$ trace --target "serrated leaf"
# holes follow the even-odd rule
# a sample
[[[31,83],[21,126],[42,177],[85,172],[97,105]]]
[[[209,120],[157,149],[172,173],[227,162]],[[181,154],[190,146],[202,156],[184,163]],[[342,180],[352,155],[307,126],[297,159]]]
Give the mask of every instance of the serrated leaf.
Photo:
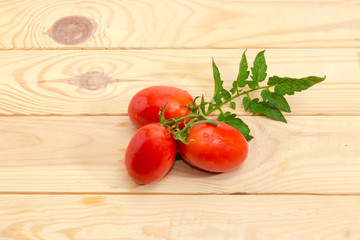
[[[276,94],[283,95],[292,95],[296,92],[299,92],[305,90],[318,83],[322,82],[325,78],[326,77],[308,76],[310,77],[300,78],[296,78],[282,77],[274,76],[269,78],[268,82],[268,86],[275,86],[274,90]]]
[[[230,102],[230,106],[234,111],[236,108],[236,103],[234,102]]]
[[[250,72],[248,70],[248,65],[246,55],[246,49],[243,53],[242,58],[239,65],[239,72],[237,78],[237,83],[238,87],[244,87],[246,84],[246,80],[249,76]]]
[[[283,96],[276,93],[271,92],[267,89],[266,89],[261,92],[261,95],[264,101],[267,101],[271,106],[276,108],[282,111],[287,112],[291,112],[290,106],[289,105],[287,101]]]
[[[244,109],[247,110],[250,108],[251,100],[249,97],[244,97],[242,103],[243,101]]]
[[[289,105],[287,101],[283,96],[276,93],[271,93],[271,94],[268,100],[269,104],[273,107],[277,108],[282,111],[287,112],[291,112],[291,110]]]
[[[232,88],[229,90],[233,95],[236,91],[237,93],[238,86],[237,81],[234,81],[232,85]]]
[[[226,100],[230,99],[231,98],[231,94],[229,93],[230,92],[225,89],[222,89],[221,94],[222,97]]]
[[[231,98],[231,94],[226,89],[222,89],[220,93],[219,93],[214,97],[214,101],[218,104],[220,104],[224,101],[221,100],[224,99],[226,101],[230,99]]]
[[[250,105],[249,108],[251,112],[255,113],[259,113],[267,116],[271,118],[271,119],[278,120],[283,122],[287,122],[280,110],[272,106],[267,102],[259,102],[259,99],[253,99],[249,105]]]
[[[253,81],[246,81],[246,82],[251,89],[256,89],[257,87],[257,82]]]
[[[252,100],[252,102],[257,103],[260,101],[258,100],[260,99],[256,98]]]
[[[219,94],[217,95],[213,98],[214,100],[217,104],[213,105],[216,106],[218,106],[216,105],[221,104],[222,100],[222,96]]]
[[[248,142],[254,138],[254,137],[250,135],[245,135],[247,136],[244,136],[246,140],[247,142],[248,140]]]
[[[236,114],[232,114],[231,112],[228,112],[221,114],[218,116],[218,120],[227,124],[233,127],[239,131],[245,138],[248,142],[249,141],[253,138],[250,134],[249,136],[250,131],[249,127],[239,118],[236,117]]]
[[[260,82],[264,81],[267,75],[266,71],[267,69],[267,67],[264,54],[265,50],[264,50],[260,52],[259,52],[255,58],[254,63],[253,61],[253,66],[251,69],[252,75],[251,77],[253,81],[257,84]]]
[[[266,101],[271,93],[268,89],[264,89],[261,93],[261,97],[263,98],[263,101]]]
[[[218,68],[214,61],[214,59],[212,59],[212,61],[213,75],[215,88],[214,89],[214,98],[220,93],[223,88],[223,81],[221,79],[220,73]]]
[[[226,118],[225,117],[223,113],[220,113],[218,116],[217,120],[222,121]]]
[[[207,102],[205,102],[204,97],[204,95],[202,95],[200,104],[200,108],[203,113],[204,113],[206,112],[205,108],[205,104],[206,106]]]

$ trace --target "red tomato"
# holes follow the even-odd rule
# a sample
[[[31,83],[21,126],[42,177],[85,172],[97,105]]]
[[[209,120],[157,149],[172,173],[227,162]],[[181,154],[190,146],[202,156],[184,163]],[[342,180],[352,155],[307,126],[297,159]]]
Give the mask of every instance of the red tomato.
[[[159,123],[150,123],[140,128],[131,139],[125,155],[125,162],[126,168],[131,178],[138,184],[147,184],[158,180],[164,176],[171,168],[175,160],[177,150],[176,143],[168,129]]]
[[[190,129],[190,135],[186,140],[187,142],[191,141],[188,145],[178,142],[178,148],[179,152],[186,161],[192,165],[201,169],[212,172],[224,172],[232,170],[236,168],[242,164],[246,158],[248,153],[248,148],[247,141],[239,131],[227,124],[219,122],[221,124],[217,127],[210,124],[202,124],[196,125]]]
[[[152,86],[144,89],[135,94],[131,100],[128,107],[128,114],[132,122],[138,127],[140,127],[148,123],[155,122],[159,122],[159,118],[158,116],[159,112],[164,106],[167,103],[165,111],[165,118],[170,119],[176,117],[182,117],[190,114],[190,110],[186,105],[193,102],[193,97],[186,91],[182,90],[178,88],[166,86]]]

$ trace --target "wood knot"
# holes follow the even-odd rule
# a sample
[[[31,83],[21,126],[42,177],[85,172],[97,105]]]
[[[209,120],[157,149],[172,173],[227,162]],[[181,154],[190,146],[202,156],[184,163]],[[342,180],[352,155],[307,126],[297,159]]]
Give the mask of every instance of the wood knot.
[[[74,45],[79,44],[89,39],[92,34],[96,29],[96,23],[95,23],[87,18],[82,16],[68,16],[60,19],[55,22],[52,27],[50,31],[50,35],[54,41],[60,44],[69,45]]]
[[[105,74],[101,72],[97,71],[91,71],[81,75],[76,78],[69,81],[70,84],[80,86],[78,87],[83,88],[89,90],[97,90],[101,88],[105,88],[110,81],[111,83],[111,78]]]

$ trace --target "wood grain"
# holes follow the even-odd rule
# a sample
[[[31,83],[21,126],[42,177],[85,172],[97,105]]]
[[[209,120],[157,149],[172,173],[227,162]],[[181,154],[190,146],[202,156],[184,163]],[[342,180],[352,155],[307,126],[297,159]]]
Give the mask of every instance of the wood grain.
[[[137,185],[130,180],[124,166],[124,156],[128,142],[136,130],[126,117],[108,117],[0,117],[0,193],[32,193],[37,192],[74,193],[78,192],[87,193],[134,193],[138,194],[155,193],[236,193],[240,192],[253,193],[308,193],[331,194],[360,194],[360,157],[358,145],[360,141],[360,116],[325,116],[312,117],[288,116],[288,125],[261,117],[242,117],[250,127],[255,139],[250,142],[248,158],[242,166],[234,171],[222,174],[205,173],[193,168],[181,161],[177,161],[169,174],[158,183],[147,185]]]
[[[161,1],[91,0],[83,1],[55,0],[50,3],[46,0],[3,0],[0,4],[0,48],[5,49],[82,49],[99,48],[103,49],[114,48],[291,48],[360,47],[359,16],[358,11],[360,4],[358,0],[320,1],[309,0],[305,1],[253,1],[191,0],[181,1],[171,0]],[[94,22],[95,30],[90,39],[77,45],[63,45],[56,42],[51,38],[49,33],[55,21],[67,16],[83,16]]]
[[[217,239],[286,240],[300,239],[325,240],[359,239],[360,235],[359,227],[360,223],[360,217],[359,196],[346,197],[330,196],[216,196],[142,196],[136,195],[110,196],[86,195],[82,196],[70,195],[58,196],[36,195],[6,195],[0,197],[0,238],[5,240],[20,239],[51,239],[72,240],[99,239],[106,240],[115,239],[119,240],[134,239],[154,240],[171,239]]]
[[[360,0],[279,0],[275,1],[191,0],[136,1],[122,0],[51,0],[1,0],[0,6],[0,240],[40,240],[44,239],[67,240],[130,240],[217,239],[276,240],[360,240],[360,31]],[[250,63],[260,49],[267,49],[268,76],[274,75],[300,77],[311,75],[328,76],[325,81],[307,91],[288,97],[292,112],[287,115],[288,124],[277,122],[239,110],[236,111],[249,126],[255,138],[249,144],[249,156],[243,165],[234,171],[221,174],[203,172],[177,160],[171,171],[159,182],[140,186],[130,180],[124,166],[124,160],[127,144],[136,130],[126,115],[128,102],[135,93],[145,87],[155,85],[169,85],[186,89],[194,96],[204,94],[209,100],[213,93],[211,57],[215,58],[226,87],[230,87],[237,74],[239,62],[243,49],[248,49],[247,54]]]
[[[2,51],[0,57],[0,115],[77,115],[81,114],[92,115],[122,115],[127,113],[127,105],[133,95],[142,88],[154,85],[169,85],[179,87],[187,90],[194,96],[200,95],[204,93],[206,98],[211,99],[213,92],[213,85],[211,65],[211,57],[215,58],[225,82],[225,87],[230,87],[238,72],[238,64],[243,50],[171,50],[137,51],[133,50],[121,51]],[[275,75],[297,77],[302,77],[311,75],[328,76],[325,81],[305,92],[299,93],[288,97],[292,111],[291,115],[360,115],[360,85],[359,50],[353,49],[289,50],[270,50],[266,52],[269,76]],[[248,50],[247,54],[250,63],[259,50]],[[247,113],[239,109],[238,114],[243,115]]]

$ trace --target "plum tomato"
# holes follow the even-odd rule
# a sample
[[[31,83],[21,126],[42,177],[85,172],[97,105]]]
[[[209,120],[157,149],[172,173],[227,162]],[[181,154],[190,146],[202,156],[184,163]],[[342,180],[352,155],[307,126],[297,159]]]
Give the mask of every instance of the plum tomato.
[[[125,156],[125,163],[126,169],[132,179],[139,184],[146,184],[154,182],[166,175],[174,163],[177,151],[176,141],[174,140],[172,134],[168,131],[170,130],[159,123],[150,123],[137,130],[128,145]]]
[[[186,91],[178,88],[167,86],[153,86],[144,89],[135,94],[131,100],[128,107],[128,114],[132,122],[138,127],[140,127],[148,123],[155,122],[159,122],[159,112],[167,103],[165,110],[165,119],[169,119],[177,117],[183,117],[190,114],[190,109],[185,105],[193,103],[193,97]]]
[[[242,164],[246,158],[248,153],[248,145],[246,140],[240,132],[226,123],[218,122],[220,125],[217,127],[207,123],[205,123],[193,126],[190,130],[190,134],[185,141],[191,142],[187,145],[179,141],[178,144],[178,148],[179,152],[184,159],[186,161],[192,165],[201,169],[211,172],[224,172],[232,170],[236,168]]]

